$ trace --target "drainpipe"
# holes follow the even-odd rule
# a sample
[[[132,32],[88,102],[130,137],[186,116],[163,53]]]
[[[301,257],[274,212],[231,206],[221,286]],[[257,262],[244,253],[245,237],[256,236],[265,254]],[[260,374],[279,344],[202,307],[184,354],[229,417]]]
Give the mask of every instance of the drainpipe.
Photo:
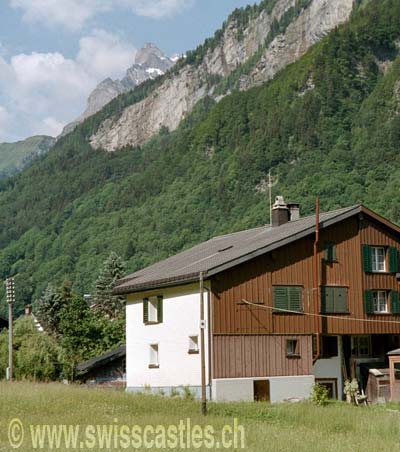
[[[320,304],[320,281],[319,260],[318,256],[319,236],[320,210],[320,205],[319,198],[317,195],[316,200],[316,228],[314,246],[314,279],[315,295],[314,299],[315,301],[314,305],[318,311],[319,310]],[[319,359],[321,355],[320,340],[320,333],[319,330],[316,334],[317,341],[316,346],[316,356],[313,363]],[[322,317],[321,319],[321,332],[322,330]]]

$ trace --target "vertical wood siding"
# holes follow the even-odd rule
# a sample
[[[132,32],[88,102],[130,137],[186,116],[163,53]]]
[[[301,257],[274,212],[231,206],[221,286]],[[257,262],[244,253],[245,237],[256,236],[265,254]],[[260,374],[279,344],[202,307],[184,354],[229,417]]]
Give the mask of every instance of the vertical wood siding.
[[[213,374],[214,378],[237,378],[275,376],[302,375],[308,375],[312,374],[312,336],[285,336],[263,335],[251,335],[225,336],[214,336],[214,365]],[[286,339],[298,339],[298,345],[300,358],[287,358],[286,353]]]
[[[304,311],[313,314],[320,314],[320,307],[316,305],[315,291],[321,289],[315,287],[313,276],[313,237],[305,238],[217,275],[212,281],[213,303],[213,332],[218,335],[229,334],[254,335],[265,334],[309,334],[313,333],[336,334],[367,334],[400,333],[400,325],[385,323],[376,324],[356,321],[351,319],[400,320],[400,316],[366,316],[364,312],[363,293],[366,288],[400,289],[395,275],[365,275],[362,267],[361,248],[362,244],[395,246],[400,250],[399,237],[371,219],[360,220],[354,217],[321,231],[319,256],[321,284],[346,287],[350,315],[336,315],[345,318],[345,320],[333,318],[326,319],[300,314],[278,314],[272,312],[273,302],[273,285],[303,285],[303,297]],[[327,264],[324,260],[324,242],[336,242],[337,262]],[[241,299],[261,304],[257,307],[241,304]]]

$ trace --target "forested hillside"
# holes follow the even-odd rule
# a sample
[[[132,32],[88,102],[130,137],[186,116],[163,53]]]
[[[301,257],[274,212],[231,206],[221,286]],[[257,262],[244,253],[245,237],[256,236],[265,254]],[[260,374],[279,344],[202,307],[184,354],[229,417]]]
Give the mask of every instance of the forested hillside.
[[[215,235],[267,223],[269,219],[266,195],[256,189],[270,170],[280,179],[275,191],[294,201],[301,202],[304,215],[312,211],[316,194],[320,196],[323,211],[360,202],[400,223],[400,60],[398,53],[400,38],[400,0],[371,1],[354,13],[350,22],[333,32],[299,61],[283,70],[273,81],[245,92],[235,91],[217,104],[206,98],[173,134],[166,129],[142,147],[123,149],[113,153],[94,151],[87,141],[106,116],[144,97],[157,81],[148,82],[131,93],[121,96],[58,142],[53,150],[19,175],[1,182],[0,203],[0,278],[15,274],[19,307],[37,297],[50,281],[58,283],[67,278],[74,282],[74,290],[91,293],[99,265],[112,250],[123,256],[132,271]]]
[[[47,152],[55,142],[54,138],[47,136],[33,136],[25,140],[13,143],[0,143],[0,179],[15,174],[31,163],[34,158]]]

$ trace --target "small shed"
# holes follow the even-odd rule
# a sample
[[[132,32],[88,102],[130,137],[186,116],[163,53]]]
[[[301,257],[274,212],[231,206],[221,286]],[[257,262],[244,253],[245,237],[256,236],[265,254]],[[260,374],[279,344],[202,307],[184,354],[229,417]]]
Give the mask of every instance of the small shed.
[[[390,371],[387,365],[388,364],[380,366],[364,366],[367,368],[368,374],[366,389],[365,394],[366,392],[367,399],[370,403],[385,402],[390,401]]]
[[[76,368],[76,379],[85,383],[88,385],[94,385],[113,388],[124,388],[126,385],[126,345],[122,345],[101,355],[90,359],[79,364]]]
[[[389,358],[390,380],[390,401],[400,401],[400,348],[395,350],[394,350],[387,353]]]

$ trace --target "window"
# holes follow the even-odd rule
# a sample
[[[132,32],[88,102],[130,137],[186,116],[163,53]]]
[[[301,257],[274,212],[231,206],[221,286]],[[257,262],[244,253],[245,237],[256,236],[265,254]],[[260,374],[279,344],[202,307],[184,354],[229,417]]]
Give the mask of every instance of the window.
[[[372,252],[372,272],[385,272],[386,270],[386,249],[383,247],[373,247],[371,248]]]
[[[336,244],[333,242],[326,242],[324,248],[325,254],[324,258],[325,262],[332,263],[337,261],[336,250]]]
[[[273,290],[275,313],[285,313],[285,310],[293,311],[298,312],[302,312],[302,292],[303,288],[300,286],[274,286]]]
[[[338,355],[338,341],[337,336],[322,336],[322,342],[321,340],[322,350],[322,357],[324,358],[328,358],[337,357]]]
[[[154,324],[163,322],[163,296],[157,296],[155,297],[145,298],[143,301],[143,322],[146,324]]]
[[[326,286],[321,288],[321,309],[323,313],[348,313],[347,294],[347,288],[343,287]]]
[[[374,313],[387,313],[388,311],[388,301],[387,292],[385,291],[380,290],[378,291],[372,291],[373,303],[373,309]]]
[[[154,369],[155,368],[159,368],[159,349],[158,344],[151,344],[150,347],[149,367],[150,368]]]
[[[371,355],[371,345],[370,336],[352,336],[351,341],[352,346],[351,347],[351,355],[357,357],[367,357]]]
[[[194,336],[189,336],[189,348],[188,353],[191,354],[197,354],[199,353],[199,349],[198,336],[196,335]]]
[[[373,246],[367,245],[363,245],[362,250],[363,266],[365,272],[384,272],[397,273],[399,270],[399,262],[398,249],[395,247]]]
[[[286,351],[287,357],[299,357],[298,342],[296,339],[288,339],[286,343]]]
[[[366,290],[364,293],[364,302],[365,310],[366,314],[385,313],[391,313],[395,315],[400,315],[400,295],[398,291],[394,290],[389,291],[387,290]],[[390,311],[389,308],[389,298],[390,300]]]

